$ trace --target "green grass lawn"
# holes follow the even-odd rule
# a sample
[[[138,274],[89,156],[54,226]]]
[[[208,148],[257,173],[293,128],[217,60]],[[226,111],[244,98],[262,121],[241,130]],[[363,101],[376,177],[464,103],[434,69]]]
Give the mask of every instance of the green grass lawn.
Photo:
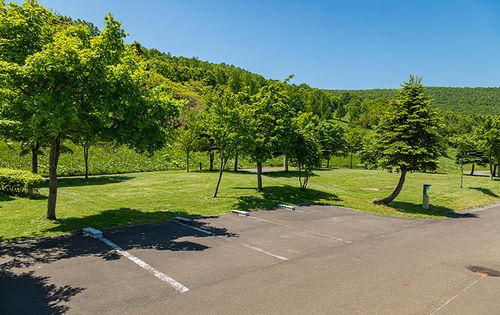
[[[458,189],[459,174],[409,174],[403,192],[390,207],[372,205],[373,198],[387,196],[394,188],[398,180],[398,175],[380,171],[334,169],[315,172],[317,176],[312,177],[308,188],[305,192],[298,188],[297,172],[277,172],[264,175],[264,190],[261,194],[256,191],[256,175],[247,173],[225,173],[218,198],[211,197],[218,173],[169,171],[91,177],[88,181],[81,178],[60,178],[57,206],[58,220],[51,222],[44,218],[48,192],[46,188],[41,189],[41,197],[35,200],[23,198],[0,196],[0,240],[10,240],[29,237],[45,236],[77,231],[84,227],[104,228],[164,220],[177,215],[208,215],[224,213],[234,209],[247,210],[273,207],[278,203],[296,204],[303,202],[311,202],[337,205],[385,215],[413,217],[445,217],[454,211],[500,201],[500,181],[491,181],[485,177],[464,176],[464,188]],[[430,191],[432,208],[428,210],[421,210],[422,188],[423,183],[433,184]]]

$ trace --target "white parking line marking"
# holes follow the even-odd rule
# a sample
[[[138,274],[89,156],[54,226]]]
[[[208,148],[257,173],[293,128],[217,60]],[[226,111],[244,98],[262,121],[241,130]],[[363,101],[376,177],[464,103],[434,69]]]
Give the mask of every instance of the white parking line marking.
[[[276,255],[266,251],[260,248],[249,245],[242,243],[240,244],[243,246],[252,249],[256,251],[261,252],[268,255],[276,258],[282,260],[287,261],[288,259],[282,256]]]
[[[175,289],[181,293],[184,293],[190,290],[172,278],[164,274],[138,258],[129,253],[111,241],[106,238],[102,237],[95,238],[100,240],[115,250],[119,254],[127,258],[133,262],[153,275],[160,280],[168,284]]]
[[[444,307],[461,294],[469,289],[474,285],[480,280],[486,276],[482,274],[481,278],[477,279],[471,283],[466,287],[455,295],[449,299],[443,304],[430,313],[430,315],[434,314],[438,311]]]
[[[266,251],[260,248],[256,247],[243,243],[238,242],[238,244],[246,248],[248,248],[265,254],[281,260],[287,261],[288,259],[282,256],[277,255]],[[176,223],[181,225],[195,230],[203,233],[209,235],[215,236],[224,240],[228,242],[231,242],[231,240],[227,238],[220,235],[216,235],[213,233],[207,230],[189,225],[180,222],[176,222]]]
[[[186,224],[180,222],[176,222],[181,225],[195,230],[203,233],[209,235],[214,235],[215,237],[215,234],[207,230],[199,228]]]
[[[334,239],[338,241],[349,243],[351,243],[351,241],[336,237],[319,233],[312,231],[295,227],[290,225],[279,222],[269,220],[260,218],[252,217],[248,217],[248,218],[259,221],[266,222],[281,226],[305,232],[311,234],[323,237]]]

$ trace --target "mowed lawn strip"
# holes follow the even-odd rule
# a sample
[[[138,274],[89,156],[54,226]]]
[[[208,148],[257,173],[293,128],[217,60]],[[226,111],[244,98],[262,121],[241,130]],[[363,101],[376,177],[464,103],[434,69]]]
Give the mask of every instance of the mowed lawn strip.
[[[398,175],[380,171],[334,169],[315,172],[306,191],[299,190],[297,172],[275,172],[264,175],[264,190],[261,194],[256,191],[256,174],[225,172],[222,182],[219,197],[211,198],[218,173],[172,171],[126,174],[92,177],[87,181],[80,177],[60,179],[57,206],[58,220],[50,221],[45,219],[47,188],[40,189],[41,197],[35,200],[23,198],[0,196],[0,241],[45,236],[78,231],[85,227],[106,228],[166,220],[174,216],[207,215],[226,213],[233,209],[246,210],[275,207],[277,203],[294,204],[308,202],[336,205],[384,215],[427,218],[450,216],[450,212],[500,201],[500,180],[490,181],[487,177],[465,176],[464,187],[459,189],[459,174],[409,174],[402,193],[390,207],[377,206],[372,203],[373,198],[387,196],[394,188],[398,180]],[[428,211],[421,208],[423,183],[432,185],[430,192],[431,207]]]

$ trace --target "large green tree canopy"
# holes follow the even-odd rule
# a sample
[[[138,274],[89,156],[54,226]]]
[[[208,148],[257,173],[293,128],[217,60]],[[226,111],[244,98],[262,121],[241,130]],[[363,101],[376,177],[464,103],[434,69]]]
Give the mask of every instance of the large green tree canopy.
[[[53,22],[58,19],[54,14],[37,5],[35,1],[28,1],[21,6],[10,5],[2,7],[2,22],[13,24],[1,31],[0,44],[9,43],[16,36],[29,36],[29,39],[15,39],[20,42],[43,40],[42,44],[33,45],[33,49],[25,50],[26,58],[21,63],[21,57],[0,59],[0,77],[2,84],[1,114],[10,126],[23,126],[36,137],[45,137],[50,144],[50,183],[47,218],[55,219],[55,208],[57,192],[57,168],[60,151],[61,139],[76,139],[93,135],[104,135],[109,140],[128,145],[140,152],[147,151],[151,153],[160,148],[166,143],[174,118],[177,114],[177,107],[166,87],[157,81],[151,82],[146,62],[133,48],[125,45],[123,39],[125,35],[119,22],[110,15],[106,16],[104,29],[96,35],[85,23],[67,21],[63,24]],[[33,30],[43,29],[44,36],[33,36],[29,31],[18,32],[16,22],[22,30],[33,20],[41,25]],[[11,15],[22,16],[14,20],[10,19]]]

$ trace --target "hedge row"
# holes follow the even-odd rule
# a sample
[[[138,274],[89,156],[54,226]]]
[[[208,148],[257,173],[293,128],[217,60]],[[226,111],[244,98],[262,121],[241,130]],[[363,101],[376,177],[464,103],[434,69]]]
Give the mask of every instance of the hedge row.
[[[38,193],[38,188],[43,185],[45,181],[44,178],[37,174],[33,174],[32,172],[28,171],[12,169],[0,168],[0,193],[3,193],[9,195],[27,196],[32,197]]]

